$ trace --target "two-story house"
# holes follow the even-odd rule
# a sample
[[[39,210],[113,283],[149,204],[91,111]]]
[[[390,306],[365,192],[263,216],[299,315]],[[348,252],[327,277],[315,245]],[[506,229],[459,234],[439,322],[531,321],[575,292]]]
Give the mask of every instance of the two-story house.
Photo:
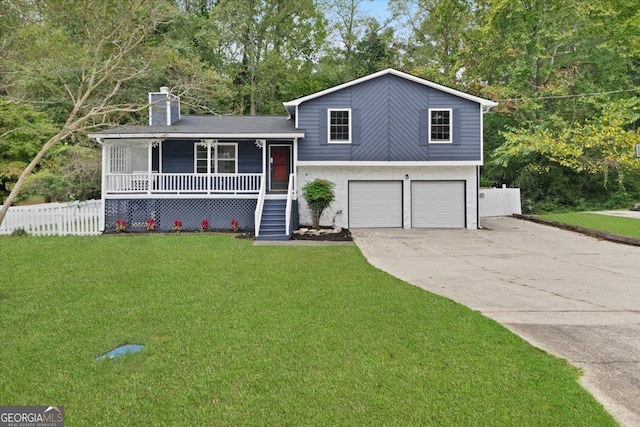
[[[257,238],[287,238],[298,224],[311,224],[310,213],[301,197],[303,185],[317,177],[335,183],[336,200],[323,215],[321,224],[350,228],[375,227],[478,228],[478,169],[482,165],[483,113],[498,104],[392,69],[387,69],[326,90],[284,103],[288,116],[212,116],[180,115],[179,100],[165,88],[149,95],[150,117],[149,126],[120,127],[92,135],[103,147],[103,194],[106,232],[112,230],[118,220],[127,221],[131,229],[144,230],[145,221],[154,217],[159,230],[170,230],[175,220],[181,221],[185,229],[197,229],[205,218],[214,229],[229,229],[233,219],[243,228],[255,231]]]

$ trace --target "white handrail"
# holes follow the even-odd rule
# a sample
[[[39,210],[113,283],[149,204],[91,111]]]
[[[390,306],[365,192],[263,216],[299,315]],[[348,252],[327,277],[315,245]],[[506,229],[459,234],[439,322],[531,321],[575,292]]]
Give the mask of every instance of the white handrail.
[[[261,184],[260,187],[257,202],[255,214],[255,237],[259,236],[260,227],[265,198],[266,198],[266,181],[265,174],[262,174]]]
[[[232,173],[208,174],[182,173],[159,173],[135,172],[133,173],[121,173],[117,174],[111,173],[105,175],[106,193],[143,193],[147,194],[162,193],[179,193],[183,192],[208,194],[223,193],[231,193],[235,194],[246,193],[258,193],[264,174],[258,173],[236,174]]]
[[[285,232],[287,236],[290,236],[292,231],[291,228],[291,219],[292,201],[294,200],[295,192],[296,185],[295,184],[296,175],[292,172],[289,176],[289,181],[287,193],[287,199],[285,213],[285,219],[286,223]]]

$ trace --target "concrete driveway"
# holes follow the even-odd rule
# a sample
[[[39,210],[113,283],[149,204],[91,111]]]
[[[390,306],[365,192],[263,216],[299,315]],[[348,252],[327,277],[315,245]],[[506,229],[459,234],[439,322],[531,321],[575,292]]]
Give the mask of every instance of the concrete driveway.
[[[497,321],[535,346],[567,360],[583,369],[582,385],[594,395],[622,425],[640,426],[640,248],[608,242],[543,225],[511,218],[491,218],[482,220],[483,230],[383,229],[366,229],[352,230],[356,243],[371,264],[410,283],[463,304]]]

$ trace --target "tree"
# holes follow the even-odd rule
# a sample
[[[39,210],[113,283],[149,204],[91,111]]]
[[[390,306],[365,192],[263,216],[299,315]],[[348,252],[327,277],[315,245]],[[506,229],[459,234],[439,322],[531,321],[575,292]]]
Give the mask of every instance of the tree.
[[[47,201],[65,202],[72,200],[80,200],[97,199],[101,197],[101,160],[100,151],[93,148],[80,145],[73,145],[61,144],[50,150],[40,170],[30,175],[23,188],[23,192],[35,195],[43,195]]]
[[[313,228],[319,228],[320,220],[322,214],[324,210],[331,205],[335,198],[334,190],[335,184],[327,180],[321,179],[316,179],[308,183],[303,188],[303,195],[311,211],[312,215]]]
[[[506,142],[493,153],[493,162],[507,167],[512,160],[526,163],[528,169],[541,167],[540,158],[571,170],[577,173],[600,174],[604,177],[604,187],[608,186],[608,172],[612,171],[616,174],[618,191],[625,193],[625,177],[627,173],[640,173],[640,163],[634,157],[634,146],[640,142],[640,134],[634,126],[640,118],[640,98],[605,102],[599,114],[589,121],[572,125],[557,116],[552,125],[546,124],[534,129],[519,129],[505,134]],[[531,158],[536,159],[536,163],[530,162]]]
[[[288,93],[287,86],[297,79],[298,72],[314,61],[326,37],[325,22],[314,1],[306,0],[295,2],[287,0],[220,0],[210,12],[211,36],[223,56],[222,72],[235,87],[233,113],[238,114],[251,114],[281,112],[283,99],[287,98]]]
[[[36,112],[30,105],[22,105],[7,101],[0,97],[0,205],[4,199],[14,187],[18,178],[29,162],[38,152],[48,139],[56,130],[53,124],[44,113]]]
[[[118,95],[124,86],[148,73],[149,68],[145,58],[144,43],[155,30],[161,21],[169,19],[166,3],[143,0],[137,0],[124,2],[117,0],[95,0],[73,1],[52,0],[33,2],[37,10],[17,31],[2,61],[2,69],[11,68],[15,72],[5,75],[1,84],[8,97],[21,103],[34,104],[44,103],[63,124],[44,144],[22,172],[0,211],[0,225],[25,181],[50,149],[70,136],[106,125],[111,115],[138,111],[145,106],[119,100]]]

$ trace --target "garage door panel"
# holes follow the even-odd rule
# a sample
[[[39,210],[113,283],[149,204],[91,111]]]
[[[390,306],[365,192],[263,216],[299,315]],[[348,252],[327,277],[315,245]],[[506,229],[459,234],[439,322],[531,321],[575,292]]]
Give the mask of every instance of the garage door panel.
[[[402,219],[403,215],[402,206],[402,181],[349,181],[349,228],[388,228],[403,227]]]
[[[465,181],[414,181],[411,183],[412,219],[412,227],[417,228],[464,228],[466,224],[465,193]]]

